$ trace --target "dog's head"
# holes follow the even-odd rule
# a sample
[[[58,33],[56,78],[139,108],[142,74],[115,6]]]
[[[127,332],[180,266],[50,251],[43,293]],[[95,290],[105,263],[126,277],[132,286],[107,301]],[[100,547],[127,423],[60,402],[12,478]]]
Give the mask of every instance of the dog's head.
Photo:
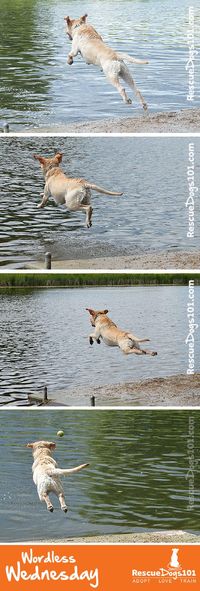
[[[32,449],[33,453],[37,451],[38,450],[45,450],[51,451],[55,449],[56,445],[54,442],[44,441],[35,441],[37,442],[29,443],[28,443],[26,447]]]
[[[64,19],[67,25],[66,32],[69,37],[70,40],[72,40],[77,28],[78,28],[86,23],[86,20],[88,15],[86,14],[77,19],[70,19],[70,17],[68,16],[64,17]]]
[[[105,315],[109,312],[108,311],[107,309],[103,310],[95,310],[88,308],[86,308],[90,315],[90,321],[93,327],[95,326],[95,324],[97,317]]]
[[[46,158],[42,156],[39,156],[35,154],[33,155],[34,159],[39,161],[41,167],[45,175],[51,168],[58,167],[59,167],[60,163],[61,163],[63,154],[60,152],[58,152],[54,157],[50,158]]]

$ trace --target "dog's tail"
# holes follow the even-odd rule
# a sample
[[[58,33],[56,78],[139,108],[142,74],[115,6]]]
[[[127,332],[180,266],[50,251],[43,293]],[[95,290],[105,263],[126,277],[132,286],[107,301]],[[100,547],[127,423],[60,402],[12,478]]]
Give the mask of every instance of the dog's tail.
[[[64,469],[54,468],[48,471],[48,475],[51,476],[67,476],[67,475],[75,473],[88,466],[90,465],[87,462],[86,464],[80,465],[74,468],[70,469]]]
[[[118,52],[117,55],[119,59],[123,59],[125,61],[136,64],[147,64],[149,63],[148,60],[141,60],[137,58],[135,58],[129,55],[129,54]]]
[[[128,333],[127,336],[134,341],[138,343],[141,343],[150,341],[150,339],[149,338],[145,338],[141,339],[137,337],[131,333]]]
[[[84,186],[87,188],[91,189],[100,193],[106,194],[108,195],[119,196],[123,195],[123,192],[115,192],[109,191],[103,188],[91,183],[86,182]]]

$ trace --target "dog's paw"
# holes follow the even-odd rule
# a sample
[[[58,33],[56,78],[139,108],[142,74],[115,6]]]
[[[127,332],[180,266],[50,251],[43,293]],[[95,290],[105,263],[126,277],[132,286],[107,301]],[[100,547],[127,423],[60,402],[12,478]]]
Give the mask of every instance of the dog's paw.
[[[68,508],[67,506],[63,506],[62,509],[62,510],[65,514],[66,512],[67,514]]]
[[[54,507],[52,505],[48,507],[48,509],[51,513],[52,512],[54,511]]]
[[[152,356],[156,356],[157,354],[157,352],[152,352]]]
[[[127,104],[131,105],[132,103],[132,101],[129,97],[126,102]]]
[[[68,65],[72,65],[73,63],[73,58],[70,56],[68,56],[67,63]]]
[[[144,111],[147,111],[148,109],[148,105],[145,103],[143,103],[143,107]]]
[[[100,338],[99,340],[98,338],[96,342],[99,344],[101,344]]]
[[[94,342],[92,337],[89,337],[89,341],[90,345],[93,345],[93,341]]]
[[[43,208],[43,205],[41,203],[37,205],[37,208]]]
[[[92,226],[92,222],[91,221],[87,223],[87,228],[90,228]]]

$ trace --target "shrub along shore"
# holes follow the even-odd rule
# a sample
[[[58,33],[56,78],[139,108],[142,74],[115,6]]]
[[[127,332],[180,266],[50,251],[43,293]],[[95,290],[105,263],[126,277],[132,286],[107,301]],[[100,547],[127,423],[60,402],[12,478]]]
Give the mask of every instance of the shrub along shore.
[[[103,273],[50,273],[26,273],[19,273],[4,273],[0,274],[0,288],[40,288],[67,287],[71,288],[92,287],[138,286],[147,285],[181,285],[185,286],[194,281],[194,285],[200,285],[200,273],[182,273],[178,274],[174,273]]]

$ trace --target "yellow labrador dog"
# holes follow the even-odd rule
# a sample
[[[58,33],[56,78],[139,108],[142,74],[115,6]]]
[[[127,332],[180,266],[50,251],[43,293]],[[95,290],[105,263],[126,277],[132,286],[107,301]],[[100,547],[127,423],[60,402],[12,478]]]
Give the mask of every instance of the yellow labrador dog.
[[[55,460],[52,458],[51,453],[56,447],[56,443],[45,441],[37,441],[32,443],[28,443],[27,447],[32,449],[34,461],[32,466],[33,480],[37,487],[38,496],[40,500],[45,502],[49,511],[53,512],[54,509],[49,497],[49,493],[54,493],[59,499],[61,509],[65,512],[67,512],[67,506],[65,501],[63,488],[60,479],[60,477],[75,473],[88,466],[90,464],[84,464],[71,469],[59,469]]]
[[[86,23],[87,15],[86,14],[78,19],[72,19],[68,16],[63,18],[67,24],[67,33],[72,43],[72,48],[68,56],[67,62],[69,65],[73,64],[73,60],[79,53],[87,64],[92,64],[98,66],[104,73],[109,81],[118,91],[125,103],[130,104],[133,102],[129,99],[120,81],[120,77],[133,89],[137,98],[141,103],[144,110],[147,110],[147,105],[142,95],[138,89],[135,82],[130,73],[125,61],[136,64],[147,64],[148,60],[140,60],[132,57],[125,53],[118,53],[105,44],[102,38],[92,26]]]
[[[99,345],[102,339],[105,344],[112,347],[116,346],[120,348],[125,354],[135,354],[140,355],[147,354],[153,356],[157,355],[157,352],[148,350],[141,349],[139,344],[151,340],[147,338],[141,339],[129,332],[119,329],[115,323],[107,316],[109,310],[95,310],[88,308],[86,308],[90,315],[90,320],[93,327],[95,327],[95,331],[89,335],[89,341],[92,346],[94,339]]]
[[[91,204],[91,190],[108,195],[117,196],[123,195],[123,192],[112,192],[105,189],[80,178],[71,178],[67,177],[59,166],[62,159],[62,153],[57,153],[54,157],[50,158],[34,155],[34,158],[39,161],[45,178],[45,182],[44,193],[42,193],[42,202],[36,207],[41,208],[45,207],[46,204],[50,195],[52,195],[56,202],[61,205],[65,204],[68,210],[73,211],[82,210],[86,215],[86,226],[89,227],[92,225],[92,214],[93,210]]]

